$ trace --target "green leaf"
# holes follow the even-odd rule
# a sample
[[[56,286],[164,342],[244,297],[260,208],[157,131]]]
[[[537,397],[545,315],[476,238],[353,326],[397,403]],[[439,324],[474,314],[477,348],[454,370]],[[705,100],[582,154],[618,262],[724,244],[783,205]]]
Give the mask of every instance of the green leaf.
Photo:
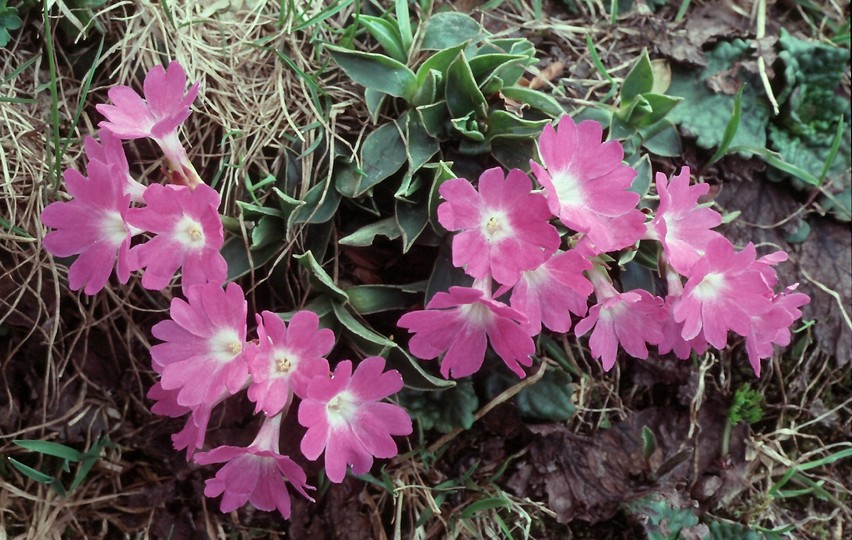
[[[253,251],[276,243],[279,247],[283,245],[286,239],[286,226],[283,220],[277,217],[269,216],[262,216],[251,232],[252,242],[250,249]]]
[[[426,282],[419,282],[407,285],[359,285],[346,289],[349,299],[349,303],[359,314],[366,315],[394,310],[405,310],[418,300],[413,296],[426,290]]]
[[[329,189],[328,182],[324,180],[311,188],[305,196],[303,204],[294,210],[288,221],[288,228],[300,223],[310,223],[315,224],[328,222],[335,214],[341,199],[340,194],[334,189]]]
[[[406,125],[406,135],[405,146],[406,154],[409,165],[409,175],[412,175],[424,165],[440,150],[440,146],[437,140],[428,133],[422,122],[419,121],[417,115],[409,115]]]
[[[766,146],[766,129],[769,122],[770,110],[768,102],[761,92],[762,84],[759,77],[740,67],[742,61],[751,53],[749,43],[735,38],[731,43],[722,42],[706,53],[707,66],[701,71],[673,68],[672,81],[668,91],[668,95],[684,97],[684,101],[667,115],[667,119],[679,125],[686,135],[696,137],[698,146],[708,149],[717,147],[722,140],[729,117],[719,111],[732,111],[735,99],[734,94],[716,93],[707,86],[709,80],[733,80],[749,84],[743,91],[740,124],[731,146]]]
[[[442,202],[439,191],[441,184],[448,180],[456,177],[452,170],[452,162],[441,161],[436,164],[431,164],[434,170],[434,174],[429,193],[429,197],[427,204],[429,219],[433,229],[441,234],[447,232],[439,223],[437,219],[437,207]]]
[[[365,103],[372,123],[376,124],[380,116],[383,104],[389,95],[385,93],[371,88],[365,88]]]
[[[439,51],[428,58],[421,64],[416,73],[416,83],[418,87],[422,86],[429,75],[429,72],[434,70],[440,75],[438,82],[445,80],[446,73],[450,65],[460,54],[464,47],[464,43],[456,46]],[[440,91],[437,95],[442,98],[443,96],[443,83],[438,87]]]
[[[523,417],[532,420],[560,422],[566,420],[575,414],[576,409],[571,400],[573,391],[571,385],[572,380],[570,375],[561,369],[547,369],[542,379],[531,386],[525,388],[518,393],[515,398],[516,404]],[[505,390],[518,383],[517,377],[501,371],[494,371],[488,375],[485,382],[486,393],[491,400]]]
[[[413,37],[408,6],[408,0],[395,0],[396,23],[399,29],[400,39],[404,50],[408,51],[413,43]]]
[[[370,246],[374,241],[376,236],[384,236],[390,240],[394,240],[400,237],[401,232],[397,223],[393,217],[389,217],[364,226],[352,233],[340,239],[338,244],[351,246],[362,247]]]
[[[427,226],[429,216],[428,207],[425,201],[421,203],[416,202],[410,203],[396,198],[395,203],[395,219],[399,229],[402,233],[403,246],[402,252],[407,253],[417,239]]]
[[[652,66],[646,49],[642,53],[623,81],[621,88],[621,103],[627,103],[635,97],[652,91],[654,84],[654,75]]]
[[[294,257],[303,267],[307,269],[312,283],[320,290],[328,294],[334,299],[343,302],[348,301],[348,296],[345,291],[338,287],[330,276],[315,259],[312,252],[309,251],[300,255],[294,255]]]
[[[350,333],[364,341],[383,347],[397,347],[396,343],[369,328],[354,317],[342,303],[333,302],[332,307],[335,315],[338,320]]]
[[[637,174],[628,190],[638,193],[643,200],[648,194],[653,180],[652,175],[652,168],[649,156],[646,154],[640,158],[638,162],[632,165],[637,170]]]
[[[453,118],[463,118],[472,112],[479,118],[486,118],[486,100],[479,88],[468,63],[464,55],[460,55],[450,65],[447,71],[446,94],[448,110]]]
[[[414,73],[404,64],[392,58],[379,54],[350,50],[325,43],[325,48],[329,51],[333,59],[347,74],[354,81],[366,87],[397,97],[409,100],[416,89]]]
[[[551,96],[530,88],[518,86],[504,86],[501,91],[503,96],[528,105],[533,108],[543,112],[548,115],[555,118],[561,117],[565,113],[565,109]]]
[[[514,55],[502,53],[494,53],[475,56],[467,60],[472,74],[475,80],[483,84],[493,75],[495,71],[508,64],[517,63],[521,60],[527,59],[522,55]]]
[[[641,433],[642,453],[645,460],[649,460],[657,448],[657,441],[654,433],[646,424],[642,429]]]
[[[455,387],[457,382],[437,377],[428,373],[422,366],[420,360],[413,357],[406,350],[398,346],[393,348],[387,353],[388,365],[399,371],[402,376],[406,389],[429,392],[442,389]]]
[[[424,430],[435,429],[444,433],[449,432],[456,428],[470,429],[474,422],[474,414],[480,404],[472,385],[469,381],[458,382],[454,387],[437,392],[427,392],[411,390],[403,390],[399,395],[404,406],[421,424]]]
[[[764,148],[750,146],[732,147],[730,152],[740,152],[753,154],[758,156],[766,162],[776,168],[796,178],[814,186],[818,186],[820,182],[818,178],[812,174],[792,164],[786,162],[780,154]]]
[[[529,172],[529,161],[537,157],[537,150],[535,145],[535,141],[531,138],[515,138],[502,137],[495,138],[491,145],[491,151],[495,159],[504,167],[508,169],[517,168]]]
[[[13,466],[13,467],[26,476],[37,482],[48,485],[52,485],[59,482],[57,479],[53,477],[26,465],[13,458],[9,457],[8,460]]]
[[[719,145],[713,155],[704,167],[705,169],[716,162],[727,154],[730,147],[733,141],[740,124],[741,118],[742,100],[743,92],[746,86],[742,85],[739,89],[734,101],[732,114],[725,128]]]
[[[442,74],[436,70],[427,70],[423,82],[417,85],[417,89],[413,95],[411,100],[411,104],[416,107],[424,105],[428,105],[435,102],[438,92],[439,79],[442,79]]]
[[[649,126],[664,118],[669,112],[683,100],[683,98],[670,96],[661,94],[645,93],[640,96],[648,105],[650,111],[635,120],[635,125],[640,126]],[[634,120],[631,116],[631,122]]]
[[[641,129],[639,133],[643,137],[642,146],[655,155],[666,157],[673,157],[681,155],[682,151],[681,141],[679,133],[676,127],[668,119],[664,119],[655,124],[647,128]]]
[[[421,45],[421,50],[439,50],[451,48],[480,37],[488,36],[488,32],[483,29],[479,22],[468,15],[462,13],[449,11],[435,14],[426,21],[424,35]]]
[[[478,513],[496,508],[510,508],[511,504],[507,499],[499,497],[488,497],[490,498],[480,499],[470,504],[461,511],[461,519],[469,519],[473,517]]]
[[[361,148],[361,165],[365,174],[360,181],[354,196],[361,196],[381,182],[398,171],[407,160],[406,148],[399,128],[396,123],[390,122],[381,126],[369,134],[364,141]]]
[[[519,117],[513,113],[503,110],[495,109],[489,114],[488,121],[488,128],[486,136],[488,142],[500,137],[521,138],[527,138],[532,139],[537,137],[541,132],[544,126],[550,122],[546,119],[540,120],[527,120]]]
[[[451,124],[453,128],[466,138],[477,142],[481,142],[485,140],[485,135],[479,130],[481,129],[475,111],[471,111],[465,115],[465,116],[451,119]]]
[[[442,100],[433,104],[417,107],[416,111],[424,128],[430,136],[439,139],[443,139],[446,135],[446,130],[445,126],[448,116],[446,102]]]
[[[249,273],[253,270],[261,267],[268,262],[280,252],[282,246],[273,243],[266,246],[255,251],[250,250],[247,246],[245,241],[242,237],[232,236],[225,241],[220,251],[227,264],[228,269],[227,280],[229,282]]]
[[[78,461],[81,457],[81,452],[67,446],[55,442],[35,440],[13,440],[12,442],[18,446],[34,452],[57,457],[70,461]]]
[[[364,15],[359,15],[357,19],[379,43],[388,55],[392,58],[404,64],[408,58],[407,49],[402,42],[402,38],[398,28],[395,23],[379,17]]]

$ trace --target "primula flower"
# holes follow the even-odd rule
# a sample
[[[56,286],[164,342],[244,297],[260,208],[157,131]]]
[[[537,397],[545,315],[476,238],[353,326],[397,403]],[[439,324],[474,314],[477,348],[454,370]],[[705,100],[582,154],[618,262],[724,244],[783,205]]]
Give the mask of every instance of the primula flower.
[[[167,390],[163,389],[161,383],[157,382],[152,386],[147,395],[148,398],[157,401],[150,410],[155,414],[176,418],[191,413],[183,429],[171,437],[175,451],[186,449],[186,459],[191,459],[195,451],[203,447],[205,441],[207,428],[212,410],[220,403],[232,394],[224,387],[215,400],[203,402],[193,408],[181,405],[177,401],[179,389]]]
[[[143,86],[144,99],[130,87],[122,85],[111,88],[108,94],[114,105],[100,104],[95,107],[107,120],[99,123],[99,127],[109,130],[117,137],[124,140],[150,137],[158,144],[165,155],[169,169],[175,181],[193,187],[202,182],[189,160],[177,134],[178,128],[190,114],[190,107],[198,92],[199,86],[197,82],[185,93],[187,81],[185,72],[179,63],[172,61],[166,70],[160,64],[153,67],[146,76]]]
[[[632,245],[640,239],[645,230],[643,213],[637,209],[639,195],[629,189],[637,171],[622,163],[623,147],[616,141],[602,142],[602,128],[597,122],[588,120],[576,125],[571,117],[566,115],[560,120],[556,129],[550,124],[545,126],[539,140],[539,148],[546,169],[533,161],[530,163],[538,181],[545,189],[550,210],[567,226],[576,231],[585,233],[598,252],[614,251]]]
[[[658,351],[661,355],[673,352],[681,360],[689,359],[693,350],[698,354],[703,354],[708,349],[708,344],[701,333],[689,340],[685,340],[682,336],[683,323],[674,320],[673,308],[678,298],[684,292],[680,274],[670,267],[666,266],[667,293],[664,302],[665,317],[662,322],[662,339],[658,346]]]
[[[794,292],[798,284],[789,287],[780,294],[772,298],[772,309],[760,316],[751,318],[751,326],[746,336],[746,349],[749,361],[755,373],[759,378],[761,371],[760,359],[772,357],[773,352],[773,345],[786,346],[790,344],[791,338],[790,325],[801,317],[800,307],[808,303],[810,299],[806,294]]]
[[[673,305],[674,320],[683,323],[682,338],[690,341],[701,333],[707,341],[717,349],[723,349],[727,343],[727,333],[730,329],[743,336],[748,336],[752,323],[752,318],[764,316],[771,308],[772,291],[764,279],[764,264],[755,262],[755,247],[750,243],[741,252],[736,252],[732,244],[724,236],[708,242],[705,255],[693,265],[682,294]]]
[[[560,241],[558,232],[549,222],[551,215],[543,196],[531,192],[532,184],[528,177],[518,169],[511,170],[505,180],[501,168],[491,168],[480,175],[477,192],[467,180],[460,178],[448,180],[438,190],[445,200],[438,208],[438,220],[447,230],[460,231],[452,240],[453,264],[465,268],[467,273],[477,279],[491,277],[504,285],[512,285],[519,279],[522,271],[534,269],[549,258],[558,248]]]
[[[100,130],[100,142],[89,135],[84,138],[84,151],[90,161],[98,161],[109,166],[114,166],[118,176],[123,177],[123,193],[130,195],[132,202],[141,202],[145,187],[142,183],[135,180],[130,174],[128,164],[121,140],[112,135],[108,130]]]
[[[653,220],[649,226],[649,235],[662,243],[668,264],[683,275],[688,275],[690,268],[703,256],[705,248],[710,241],[722,237],[719,233],[710,229],[721,224],[721,214],[709,208],[698,206],[698,199],[709,191],[709,184],[700,184],[690,185],[689,167],[685,167],[668,182],[664,174],[657,173],[656,182],[660,203]]]
[[[304,399],[308,383],[311,378],[318,376],[328,377],[329,371],[328,361],[323,357],[331,351],[335,340],[333,332],[328,329],[319,329],[319,319],[315,313],[305,310],[296,313],[292,318],[288,327],[280,317],[274,313],[266,311],[257,317],[259,342],[257,352],[248,358],[249,369],[252,376],[252,382],[248,390],[248,396],[256,405],[255,414],[262,410],[268,415],[278,414],[287,404],[292,392]]]
[[[200,464],[228,462],[216,473],[215,478],[207,480],[204,493],[208,498],[223,495],[220,510],[224,513],[230,512],[249,502],[257,509],[265,511],[278,510],[285,519],[290,518],[291,508],[290,498],[286,484],[290,484],[303,496],[313,502],[305,490],[314,488],[306,484],[306,475],[303,469],[287,456],[281,455],[279,449],[280,425],[283,414],[270,417],[266,417],[256,438],[248,448],[229,446],[220,446],[210,451],[197,454],[194,460]]]
[[[407,435],[412,433],[412,422],[405,410],[395,404],[378,401],[403,389],[402,376],[395,370],[384,372],[385,360],[381,357],[367,357],[359,364],[353,374],[351,361],[343,360],[337,365],[331,378],[317,376],[309,383],[306,396],[301,402],[298,413],[298,422],[307,429],[301,444],[301,450],[307,459],[314,460],[325,450],[325,468],[328,479],[339,484],[345,477],[347,465],[351,465],[353,474],[364,474],[370,470],[374,457],[389,458],[397,455],[398,449],[391,435]]]
[[[49,232],[44,239],[44,248],[56,257],[78,256],[69,269],[68,275],[69,285],[72,290],[84,289],[85,294],[93,295],[102,289],[108,280],[114,266],[120,283],[128,282],[131,269],[128,259],[131,230],[126,220],[131,198],[124,193],[120,171],[99,161],[90,161],[87,171],[88,179],[73,169],[65,170],[64,178],[67,191],[74,198],[70,201],[54,202],[42,210],[41,219],[43,224],[56,230]]]
[[[219,196],[215,190],[203,184],[191,190],[182,186],[151,184],[144,193],[145,207],[131,209],[128,213],[129,224],[157,235],[146,243],[133,247],[129,253],[131,270],[146,268],[141,284],[148,289],[160,290],[166,287],[178,268],[183,267],[181,283],[184,295],[192,285],[210,283],[221,285],[227,277],[227,264],[220,252],[224,240],[222,224],[218,214]]]
[[[152,329],[152,335],[165,342],[151,347],[153,368],[162,376],[160,384],[164,390],[178,390],[176,404],[193,409],[203,403],[212,403],[218,400],[224,391],[233,394],[239,391],[247,381],[249,374],[244,352],[245,347],[247,303],[242,289],[236,283],[229,283],[225,290],[214,284],[193,286],[187,292],[187,302],[177,297],[172,300],[170,308],[171,319],[159,322]]]
[[[618,293],[605,276],[594,268],[590,274],[599,302],[590,308],[588,316],[577,323],[574,334],[581,336],[594,328],[589,340],[592,356],[601,360],[605,371],[609,371],[615,363],[618,345],[635,358],[645,359],[649,354],[645,343],[658,344],[663,340],[662,326],[665,315],[662,305],[662,300],[641,289]]]
[[[577,315],[585,315],[587,308],[587,301],[594,289],[590,281],[583,275],[583,271],[591,269],[592,265],[588,260],[575,250],[559,252],[535,270],[525,271],[512,290],[510,305],[526,317],[525,329],[531,336],[540,333],[542,323],[552,331],[564,333],[570,329],[571,323],[570,313]]]
[[[525,374],[521,366],[532,366],[531,356],[535,351],[535,345],[528,331],[524,329],[525,317],[518,311],[500,302],[486,297],[482,290],[453,286],[446,292],[438,292],[424,309],[402,315],[397,325],[414,333],[409,344],[410,352],[421,359],[432,359],[446,352],[441,362],[440,372],[446,378],[460,378],[477,372],[483,363],[488,342],[511,370],[522,378]]]

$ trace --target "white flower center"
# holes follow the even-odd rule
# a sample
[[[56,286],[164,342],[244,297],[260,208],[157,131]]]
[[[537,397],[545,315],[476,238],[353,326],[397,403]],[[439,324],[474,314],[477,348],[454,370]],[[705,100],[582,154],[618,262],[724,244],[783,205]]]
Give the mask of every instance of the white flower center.
[[[347,423],[354,418],[357,412],[357,400],[347,391],[343,391],[330,400],[327,404],[327,419],[332,426],[339,426]]]
[[[174,235],[175,239],[188,249],[192,250],[204,247],[205,243],[205,236],[201,223],[185,214],[177,224],[174,230]]]
[[[598,317],[602,320],[607,320],[607,321],[616,319],[628,309],[626,302],[618,302],[610,305],[605,305],[600,309]]]
[[[128,229],[120,213],[116,211],[108,211],[103,214],[101,224],[102,238],[110,244],[118,246],[124,241],[128,234]]]
[[[479,326],[486,326],[493,318],[494,314],[485,306],[479,303],[466,304],[460,308],[462,316],[467,322]]]
[[[708,273],[695,288],[692,293],[694,297],[700,300],[711,300],[716,298],[724,290],[726,283],[725,276],[721,273]]]
[[[585,195],[578,179],[568,170],[560,170],[554,172],[551,176],[557,198],[561,206],[577,207],[585,204]]]
[[[278,349],[272,352],[271,375],[275,377],[279,377],[286,376],[294,371],[298,364],[298,357],[283,349]]]
[[[227,362],[231,360],[242,352],[243,344],[235,330],[231,328],[226,328],[220,330],[209,339],[209,351],[212,357],[223,363]]]
[[[497,210],[490,210],[484,213],[481,231],[486,240],[491,243],[496,243],[512,235],[512,228],[507,215],[503,211]]]

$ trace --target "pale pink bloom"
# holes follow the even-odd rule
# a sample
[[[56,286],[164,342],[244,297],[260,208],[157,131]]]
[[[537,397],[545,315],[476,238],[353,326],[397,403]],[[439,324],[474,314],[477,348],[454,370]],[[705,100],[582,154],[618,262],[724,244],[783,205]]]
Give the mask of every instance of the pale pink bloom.
[[[575,327],[575,334],[580,337],[593,328],[589,341],[592,356],[601,360],[604,370],[608,371],[614,366],[619,345],[629,354],[636,358],[644,359],[648,357],[647,343],[658,344],[663,340],[662,326],[665,315],[661,299],[641,289],[614,294],[603,299],[590,308],[588,316],[577,323]]]
[[[42,211],[41,220],[43,224],[54,229],[44,237],[44,248],[56,257],[78,256],[69,269],[68,275],[69,285],[72,290],[84,289],[85,294],[93,295],[105,286],[114,267],[120,283],[127,283],[131,271],[128,258],[132,231],[127,222],[130,197],[123,192],[123,180],[118,169],[97,161],[91,161],[88,167],[88,179],[73,169],[65,170],[64,177],[66,188],[73,200],[52,203]]]
[[[114,166],[116,171],[124,180],[123,193],[130,195],[132,202],[140,202],[146,186],[135,180],[130,174],[128,164],[121,140],[112,135],[108,130],[100,130],[100,142],[89,135],[84,138],[84,151],[90,161],[95,160],[110,166]]]
[[[560,120],[556,129],[550,124],[545,126],[539,140],[539,148],[545,168],[532,161],[530,163],[538,181],[545,189],[550,210],[569,228],[586,234],[598,253],[613,251],[632,245],[638,241],[645,231],[645,216],[637,207],[640,195],[629,190],[637,171],[622,163],[623,149],[618,141],[602,142],[602,129],[599,123],[589,120],[576,124],[567,114]]]
[[[748,358],[756,376],[760,376],[761,368],[760,359],[772,357],[773,352],[773,345],[786,346],[790,344],[791,338],[790,325],[801,317],[802,313],[799,308],[809,302],[810,298],[806,294],[793,292],[796,288],[797,284],[788,288],[780,294],[774,296],[771,309],[762,315],[751,319],[751,325],[745,341]]]
[[[302,400],[298,412],[298,422],[307,429],[301,444],[302,453],[310,460],[315,460],[325,450],[325,471],[330,482],[341,483],[345,476],[347,465],[352,466],[352,472],[357,475],[369,472],[374,458],[391,458],[399,452],[391,435],[408,435],[413,432],[411,419],[403,408],[395,404],[379,401],[402,389],[403,381],[400,373],[392,369],[384,373],[385,361],[383,357],[367,357],[359,364],[353,374],[351,361],[343,360],[337,365],[331,378],[325,377],[314,377],[308,386],[306,397]]]
[[[753,317],[761,317],[771,309],[772,289],[765,283],[763,262],[756,264],[754,246],[750,243],[738,253],[727,239],[720,237],[709,242],[704,257],[698,260],[692,267],[682,295],[674,302],[673,311],[675,321],[683,323],[682,338],[688,341],[702,334],[705,340],[719,350],[727,345],[727,333],[729,329],[743,336],[749,335]]]
[[[438,208],[438,218],[441,224],[450,231],[461,231],[452,239],[453,265],[465,268],[466,272],[477,279],[492,277],[500,283],[511,286],[520,278],[521,272],[536,268],[550,257],[558,248],[560,241],[558,232],[549,222],[551,215],[543,195],[531,192],[532,184],[527,175],[517,169],[511,170],[505,180],[501,168],[491,168],[480,175],[477,192],[467,180],[460,178],[448,180],[438,189],[445,201]]]
[[[695,262],[703,256],[706,245],[712,240],[721,237],[719,233],[710,229],[721,224],[721,215],[710,208],[699,206],[698,199],[709,191],[709,185],[705,183],[690,185],[689,167],[684,167],[679,174],[668,181],[663,173],[657,173],[656,182],[660,203],[649,229],[650,236],[662,243],[667,263],[673,268],[683,275],[687,275]]]
[[[152,363],[155,370],[162,375],[160,384],[164,390],[179,390],[175,400],[178,405],[194,408],[202,404],[216,402],[224,392],[233,394],[241,390],[246,383],[249,375],[245,356],[247,303],[242,289],[236,283],[229,283],[225,290],[214,284],[192,286],[187,292],[187,302],[177,297],[172,300],[170,308],[171,319],[159,322],[152,329],[153,336],[165,342],[151,347]]]
[[[210,283],[222,285],[227,277],[227,264],[220,252],[224,240],[222,223],[218,214],[219,196],[215,190],[203,184],[192,190],[182,186],[152,184],[144,192],[145,207],[131,209],[128,213],[128,222],[134,226],[156,235],[146,243],[133,247],[129,253],[129,263],[132,270],[146,268],[142,278],[142,285],[148,289],[160,290],[167,286],[177,270],[182,267],[182,289],[185,295],[191,285]]]
[[[235,510],[248,502],[258,509],[265,511],[278,510],[285,519],[290,518],[291,502],[287,487],[288,482],[298,493],[313,502],[305,490],[314,488],[306,484],[306,475],[303,469],[288,457],[280,454],[279,445],[281,418],[282,414],[271,417],[266,417],[254,442],[247,448],[228,446],[220,446],[210,451],[197,454],[194,461],[200,464],[228,462],[216,473],[215,478],[207,480],[204,493],[208,498],[223,495],[220,509],[224,514]]]
[[[256,405],[255,414],[262,410],[268,415],[274,415],[281,411],[288,403],[292,393],[304,399],[309,380],[316,376],[329,376],[329,366],[325,356],[331,351],[335,340],[333,332],[328,329],[319,329],[319,319],[315,313],[304,310],[296,313],[292,318],[288,327],[280,317],[274,313],[266,311],[257,317],[259,344],[256,354],[250,355],[248,361],[252,382],[248,390],[248,396]]]
[[[189,160],[177,134],[180,125],[190,114],[190,107],[198,92],[199,86],[197,82],[186,92],[187,77],[179,62],[172,61],[166,70],[160,65],[154,66],[146,75],[143,87],[144,99],[130,87],[122,85],[111,88],[108,94],[114,105],[100,104],[95,107],[107,120],[99,123],[99,127],[107,129],[117,137],[124,140],[150,137],[159,145],[165,156],[174,181],[193,187],[202,182]]]
[[[510,302],[511,306],[526,317],[525,330],[531,335],[537,335],[541,330],[542,323],[553,332],[567,333],[571,326],[571,313],[582,315],[586,314],[588,298],[594,290],[590,281],[584,276],[583,272],[592,268],[591,262],[575,250],[555,254],[537,269],[525,271],[513,288]]]
[[[410,352],[421,359],[431,359],[445,353],[441,363],[440,372],[446,378],[460,378],[477,372],[483,363],[488,342],[509,368],[521,378],[525,376],[522,366],[532,366],[531,356],[535,351],[535,345],[529,333],[524,329],[525,317],[516,310],[500,302],[487,297],[478,289],[454,286],[447,292],[440,292],[435,295],[424,310],[413,311],[402,316],[397,324],[415,334],[408,343]]]

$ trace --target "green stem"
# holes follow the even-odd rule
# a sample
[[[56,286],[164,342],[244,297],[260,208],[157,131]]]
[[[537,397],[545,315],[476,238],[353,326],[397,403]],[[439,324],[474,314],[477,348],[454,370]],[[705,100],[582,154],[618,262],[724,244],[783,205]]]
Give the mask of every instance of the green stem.
[[[734,424],[730,421],[729,417],[726,421],[723,433],[722,442],[722,446],[721,455],[724,459],[724,457],[728,456],[730,449],[730,438],[732,430]]]

